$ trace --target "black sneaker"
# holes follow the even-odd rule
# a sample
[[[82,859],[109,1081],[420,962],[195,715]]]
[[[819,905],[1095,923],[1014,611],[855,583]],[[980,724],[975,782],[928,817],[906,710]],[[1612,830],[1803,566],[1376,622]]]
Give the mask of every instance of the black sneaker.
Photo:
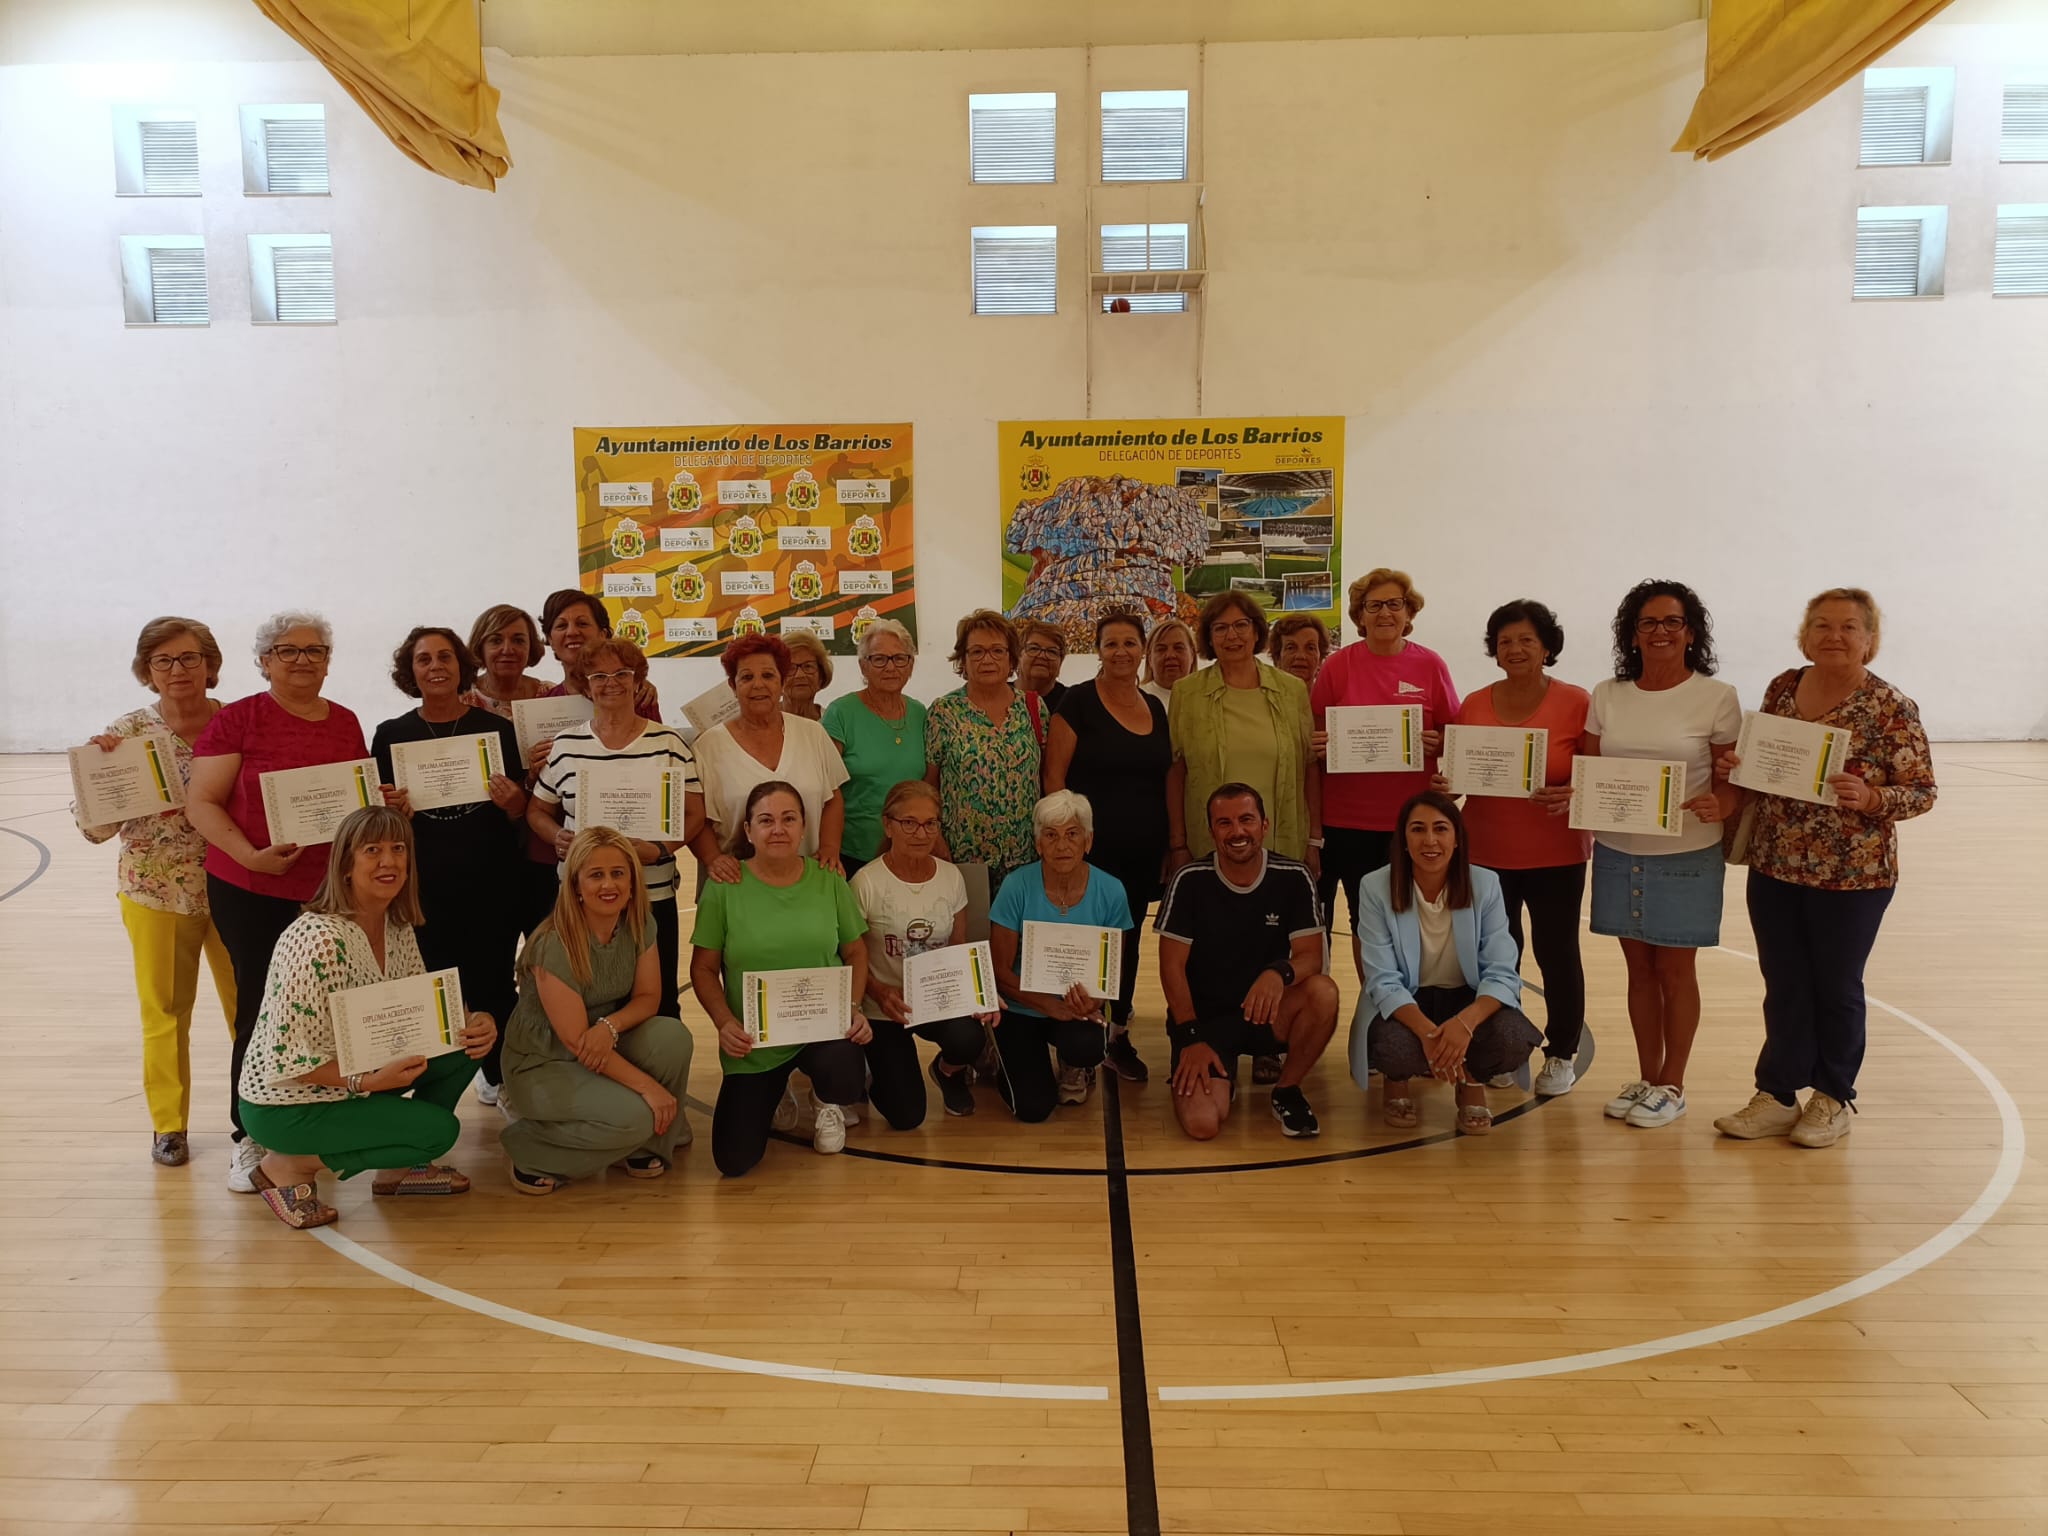
[[[942,1071],[939,1058],[934,1056],[928,1069],[928,1074],[940,1092],[945,1112],[950,1116],[965,1117],[975,1114],[976,1104],[971,1088],[969,1070],[950,1073]]]
[[[1319,1122],[1303,1091],[1297,1086],[1283,1086],[1274,1088],[1272,1095],[1272,1111],[1281,1126],[1284,1135],[1291,1138],[1314,1137],[1319,1134]]]
[[[1106,1046],[1105,1063],[1124,1080],[1141,1084],[1149,1081],[1149,1069],[1137,1053],[1127,1031],[1114,1033]]]

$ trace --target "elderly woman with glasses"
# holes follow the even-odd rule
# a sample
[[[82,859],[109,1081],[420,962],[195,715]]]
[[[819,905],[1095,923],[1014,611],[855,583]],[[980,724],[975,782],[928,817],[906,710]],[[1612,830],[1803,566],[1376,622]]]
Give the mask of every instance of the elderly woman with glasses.
[[[263,774],[370,757],[357,716],[322,695],[334,644],[330,625],[318,614],[286,610],[259,625],[254,644],[255,664],[269,687],[220,709],[195,742],[186,816],[210,845],[206,861],[208,905],[233,967],[237,999],[230,1085],[237,1084],[262,1000],[273,947],[319,888],[327,849],[277,842],[270,833],[261,783]],[[235,1138],[227,1187],[243,1194],[255,1191],[253,1174],[265,1151],[243,1132],[239,1098],[230,1093]]]
[[[1001,612],[978,608],[959,620],[951,662],[965,685],[933,702],[928,714],[926,780],[940,792],[943,841],[938,856],[987,866],[990,891],[995,892],[1010,873],[1029,861],[1032,844],[1032,808],[1040,793],[1042,756],[1049,714],[1041,697],[1011,683],[1019,663],[1021,644],[1016,628]]]
[[[914,640],[906,627],[893,619],[879,619],[862,634],[857,646],[858,664],[865,684],[860,690],[834,700],[823,712],[822,725],[840,753],[848,777],[843,787],[845,808],[840,860],[849,878],[882,851],[885,839],[884,802],[894,785],[924,776],[926,761],[926,707],[904,692],[916,661]]]
[[[227,1020],[237,1016],[232,964],[209,915],[205,869],[207,845],[181,808],[107,825],[79,825],[88,842],[102,843],[118,835],[121,844],[117,875],[118,902],[131,944],[142,1025],[142,1078],[153,1129],[152,1160],[166,1166],[183,1166],[189,1159],[190,1029],[203,953]],[[113,751],[123,739],[145,736],[169,739],[173,771],[189,786],[194,761],[193,744],[222,707],[208,692],[218,681],[223,656],[209,628],[196,620],[168,616],[151,620],[139,634],[131,667],[133,677],[157,696],[154,704],[124,714],[91,740],[104,751]]]
[[[661,970],[658,1014],[670,1018],[679,1017],[680,936],[676,896],[678,877],[675,850],[687,844],[707,853],[705,795],[696,756],[676,729],[638,715],[634,701],[647,672],[647,661],[637,646],[618,639],[602,639],[583,652],[583,679],[593,701],[593,720],[554,737],[550,758],[535,784],[526,811],[529,828],[565,857],[582,823],[579,811],[581,770],[589,765],[619,761],[645,763],[674,771],[684,793],[685,819],[681,840],[630,839],[643,868]]]
[[[781,636],[790,653],[790,668],[783,680],[782,710],[785,714],[813,721],[821,721],[822,709],[816,702],[817,696],[832,684],[833,676],[832,662],[824,644],[816,635],[806,630],[792,630]]]
[[[1242,592],[1226,591],[1208,599],[1196,624],[1201,652],[1216,663],[1175,686],[1168,716],[1174,761],[1167,780],[1166,804],[1170,828],[1169,870],[1214,851],[1206,809],[1210,795],[1225,783],[1247,784],[1259,793],[1272,823],[1267,845],[1282,856],[1304,861],[1316,873],[1318,856],[1314,831],[1322,822],[1322,774],[1313,760],[1308,692],[1297,678],[1258,660],[1269,630],[1262,608]]]
[[[1017,682],[1023,688],[1042,697],[1048,710],[1057,712],[1067,692],[1067,686],[1060,681],[1060,672],[1067,653],[1066,635],[1058,626],[1039,620],[1031,620],[1018,626],[1021,645]]]
[[[1049,1118],[1056,1104],[1084,1104],[1106,1049],[1105,1001],[1077,983],[1056,994],[1025,989],[1022,933],[1029,922],[1127,930],[1133,926],[1125,893],[1114,877],[1086,862],[1096,828],[1093,810],[1085,797],[1064,789],[1039,799],[1031,812],[1038,861],[1019,868],[1005,880],[990,909],[990,947],[1003,1007],[995,1038],[999,1068],[997,1086],[1018,1120],[1032,1124]]]

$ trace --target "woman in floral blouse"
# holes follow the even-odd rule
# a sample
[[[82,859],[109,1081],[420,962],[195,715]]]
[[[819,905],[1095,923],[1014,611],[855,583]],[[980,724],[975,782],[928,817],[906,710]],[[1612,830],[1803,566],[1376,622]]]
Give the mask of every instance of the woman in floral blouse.
[[[981,608],[959,620],[951,663],[964,680],[963,687],[932,703],[926,718],[927,779],[940,793],[943,845],[936,854],[953,862],[986,864],[992,895],[1011,872],[1034,859],[1032,813],[1040,796],[1041,758],[1050,713],[1040,696],[1013,686],[1011,679],[1021,658],[1018,631],[1002,613]]]
[[[1765,985],[1765,1043],[1756,1070],[1757,1091],[1744,1109],[1715,1121],[1721,1133],[1744,1140],[1787,1134],[1797,1146],[1824,1147],[1846,1136],[1866,1039],[1863,971],[1898,879],[1896,823],[1929,811],[1937,794],[1927,740],[1914,702],[1867,669],[1879,650],[1881,614],[1868,591],[1838,587],[1817,595],[1807,606],[1799,646],[1811,665],[1782,672],[1767,688],[1761,712],[1846,729],[1851,735],[1841,772],[1828,780],[1834,806],[1758,793],[1748,852],[1747,901]],[[1724,780],[1740,761],[1731,750],[1717,755],[1715,776]],[[1802,1110],[1795,1094],[1813,1089]]]
[[[123,921],[131,941],[142,1025],[142,1081],[153,1128],[152,1159],[166,1166],[183,1166],[189,1159],[190,1031],[202,953],[207,961],[226,1021],[236,1016],[236,989],[229,957],[210,919],[204,866],[208,845],[179,808],[121,823],[79,828],[91,843],[121,838],[117,885]],[[192,744],[222,706],[208,692],[218,681],[223,655],[208,626],[195,620],[167,615],[150,621],[140,632],[131,666],[134,677],[158,696],[156,704],[124,714],[92,741],[109,752],[123,739],[146,735],[169,738],[180,782],[189,783],[193,759]]]
[[[255,1189],[281,1221],[298,1230],[329,1224],[338,1214],[318,1200],[316,1178],[323,1167],[344,1179],[374,1168],[373,1192],[379,1196],[461,1194],[470,1188],[466,1175],[433,1161],[451,1149],[461,1128],[453,1109],[498,1035],[490,1014],[469,1011],[454,1041],[461,1049],[430,1058],[416,1054],[346,1075],[341,1071],[331,1008],[332,994],[426,974],[414,932],[421,919],[412,835],[406,815],[388,806],[357,809],[343,821],[331,845],[324,878],[313,898],[277,942],[238,1086],[241,1116],[252,1138],[268,1150],[251,1174]]]

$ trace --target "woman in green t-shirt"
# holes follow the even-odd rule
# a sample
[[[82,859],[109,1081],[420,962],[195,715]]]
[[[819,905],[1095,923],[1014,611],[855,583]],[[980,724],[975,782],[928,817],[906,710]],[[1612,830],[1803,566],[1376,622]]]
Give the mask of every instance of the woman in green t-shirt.
[[[678,1018],[660,1015],[659,951],[641,862],[630,838],[599,825],[578,831],[567,848],[557,905],[520,953],[520,996],[505,1033],[503,1097],[518,1116],[501,1134],[516,1190],[546,1196],[568,1181],[615,1166],[631,1178],[651,1179],[664,1175],[691,1134],[679,1103],[686,1091],[693,1041]]]
[[[791,1128],[777,1119],[793,1071],[801,1069],[811,1080],[816,1109],[813,1145],[820,1153],[837,1153],[845,1144],[845,1107],[858,1101],[865,1089],[865,1046],[873,1032],[857,1005],[866,989],[865,921],[845,879],[802,854],[805,820],[803,801],[794,785],[770,779],[754,787],[746,799],[737,851],[743,859],[738,883],[708,883],[699,900],[690,971],[693,988],[718,1032],[723,1078],[713,1117],[713,1160],[725,1176],[742,1176],[762,1158],[771,1130]],[[851,969],[851,1006],[844,1037],[789,1046],[758,1045],[743,1025],[746,974],[844,965]]]

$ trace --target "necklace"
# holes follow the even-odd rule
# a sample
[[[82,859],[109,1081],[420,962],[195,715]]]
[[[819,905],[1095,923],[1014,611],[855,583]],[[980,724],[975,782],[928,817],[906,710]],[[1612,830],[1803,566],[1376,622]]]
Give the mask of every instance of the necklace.
[[[459,730],[463,722],[463,715],[458,715],[454,720],[447,722],[436,722],[427,718],[423,707],[416,712],[434,739],[451,739]],[[444,730],[440,728],[444,723],[448,727]]]
[[[907,704],[900,693],[894,696],[897,704],[898,712],[893,718],[885,715],[875,707],[875,696],[870,696],[864,691],[863,702],[871,714],[880,721],[894,727],[893,735],[894,745],[903,746],[904,738],[902,733],[907,720]]]
[[[1066,899],[1062,899],[1062,894],[1055,890],[1052,880],[1048,877],[1045,882],[1045,890],[1048,899],[1055,908],[1063,912],[1068,911],[1078,905],[1085,895],[1087,887],[1085,871],[1080,880],[1079,887]]]

